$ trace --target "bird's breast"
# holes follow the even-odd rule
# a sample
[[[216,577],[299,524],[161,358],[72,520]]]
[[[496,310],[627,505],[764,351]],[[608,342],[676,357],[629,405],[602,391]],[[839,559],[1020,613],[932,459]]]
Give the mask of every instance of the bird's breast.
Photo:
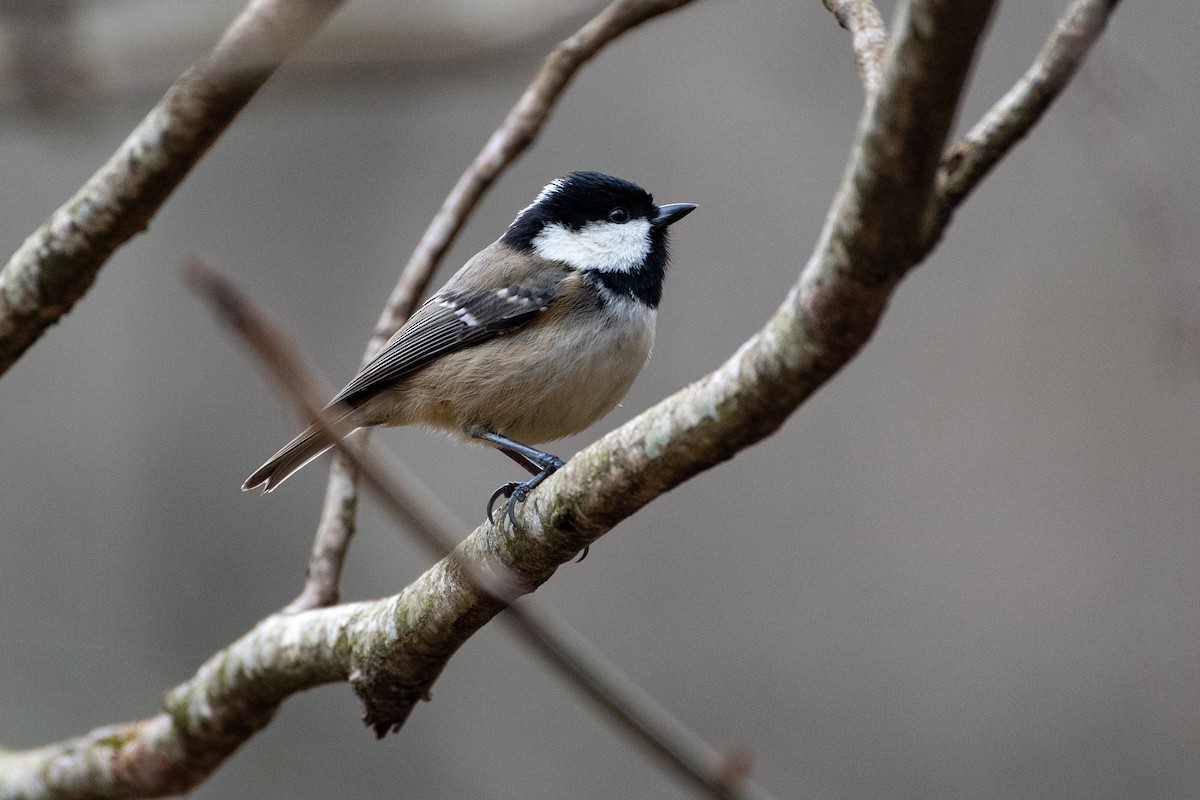
[[[599,307],[565,309],[549,313],[545,321],[439,360],[422,372],[419,396],[409,394],[414,420],[462,433],[481,426],[530,445],[582,431],[617,405],[646,362],[653,345],[656,313],[652,308],[629,298],[609,298]],[[446,402],[451,393],[455,402]]]

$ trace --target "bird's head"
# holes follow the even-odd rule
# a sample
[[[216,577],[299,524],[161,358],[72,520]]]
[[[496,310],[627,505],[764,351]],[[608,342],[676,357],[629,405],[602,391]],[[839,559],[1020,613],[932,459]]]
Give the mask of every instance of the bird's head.
[[[548,184],[528,207],[522,210],[501,239],[504,244],[577,269],[598,274],[605,284],[621,285],[620,293],[633,293],[653,306],[658,304],[667,261],[667,228],[697,207],[693,204],[681,203],[657,206],[651,195],[639,186],[628,181],[596,172],[583,171],[571,173]]]

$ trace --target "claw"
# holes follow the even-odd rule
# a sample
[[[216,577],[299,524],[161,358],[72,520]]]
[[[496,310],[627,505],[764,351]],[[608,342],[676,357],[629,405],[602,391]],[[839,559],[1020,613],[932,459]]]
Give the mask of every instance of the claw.
[[[486,506],[488,522],[495,525],[493,514],[493,507],[496,500],[502,496],[508,498],[512,498],[517,487],[521,485],[513,480],[500,486],[491,496]],[[511,499],[508,512],[511,520],[513,512]]]
[[[515,515],[515,509],[518,503],[523,503],[528,494],[528,490],[524,489],[523,484],[517,486],[509,498],[507,506],[507,515],[511,525],[516,529],[517,523]]]
[[[548,477],[564,465],[563,460],[553,455],[513,440],[492,430],[474,430],[469,433],[472,437],[485,441],[495,446],[531,473],[533,477],[523,482],[510,482],[503,485],[494,492],[487,505],[487,516],[490,523],[495,524],[493,516],[493,507],[496,500],[502,496],[508,498],[507,516],[514,529],[517,525],[515,511],[517,504],[524,502],[530,492]]]
[[[507,516],[513,527],[517,527],[515,512],[517,505],[524,502],[531,491],[539,485],[563,463],[555,457],[554,461],[558,464],[552,463],[531,478],[523,482],[508,482],[497,489],[492,495],[487,505],[487,514],[490,523],[495,524],[493,516],[493,507],[496,500],[502,496],[508,498],[507,509]]]

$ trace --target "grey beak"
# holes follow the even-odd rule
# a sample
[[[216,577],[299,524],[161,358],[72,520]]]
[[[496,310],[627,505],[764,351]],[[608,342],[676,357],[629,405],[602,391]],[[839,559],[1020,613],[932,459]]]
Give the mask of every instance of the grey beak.
[[[685,203],[675,203],[659,206],[657,216],[651,220],[653,226],[658,227],[665,227],[677,221],[687,215],[697,207],[695,204]]]

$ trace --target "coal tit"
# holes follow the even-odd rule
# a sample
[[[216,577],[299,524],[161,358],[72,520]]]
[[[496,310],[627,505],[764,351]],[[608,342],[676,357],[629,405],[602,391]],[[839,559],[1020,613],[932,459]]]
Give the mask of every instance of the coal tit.
[[[579,432],[615,407],[649,357],[668,259],[668,227],[697,207],[686,202],[656,206],[651,195],[633,183],[601,173],[574,172],[547,185],[510,225],[502,237],[476,255],[412,315],[379,352],[329,404],[329,409],[351,427],[422,424],[493,446],[525,468],[533,477],[501,486],[488,501],[488,517],[497,497],[507,496],[509,520],[531,490],[564,464],[560,458],[529,446]],[[267,493],[333,445],[319,430],[309,426],[244,481],[243,491],[261,485]]]

